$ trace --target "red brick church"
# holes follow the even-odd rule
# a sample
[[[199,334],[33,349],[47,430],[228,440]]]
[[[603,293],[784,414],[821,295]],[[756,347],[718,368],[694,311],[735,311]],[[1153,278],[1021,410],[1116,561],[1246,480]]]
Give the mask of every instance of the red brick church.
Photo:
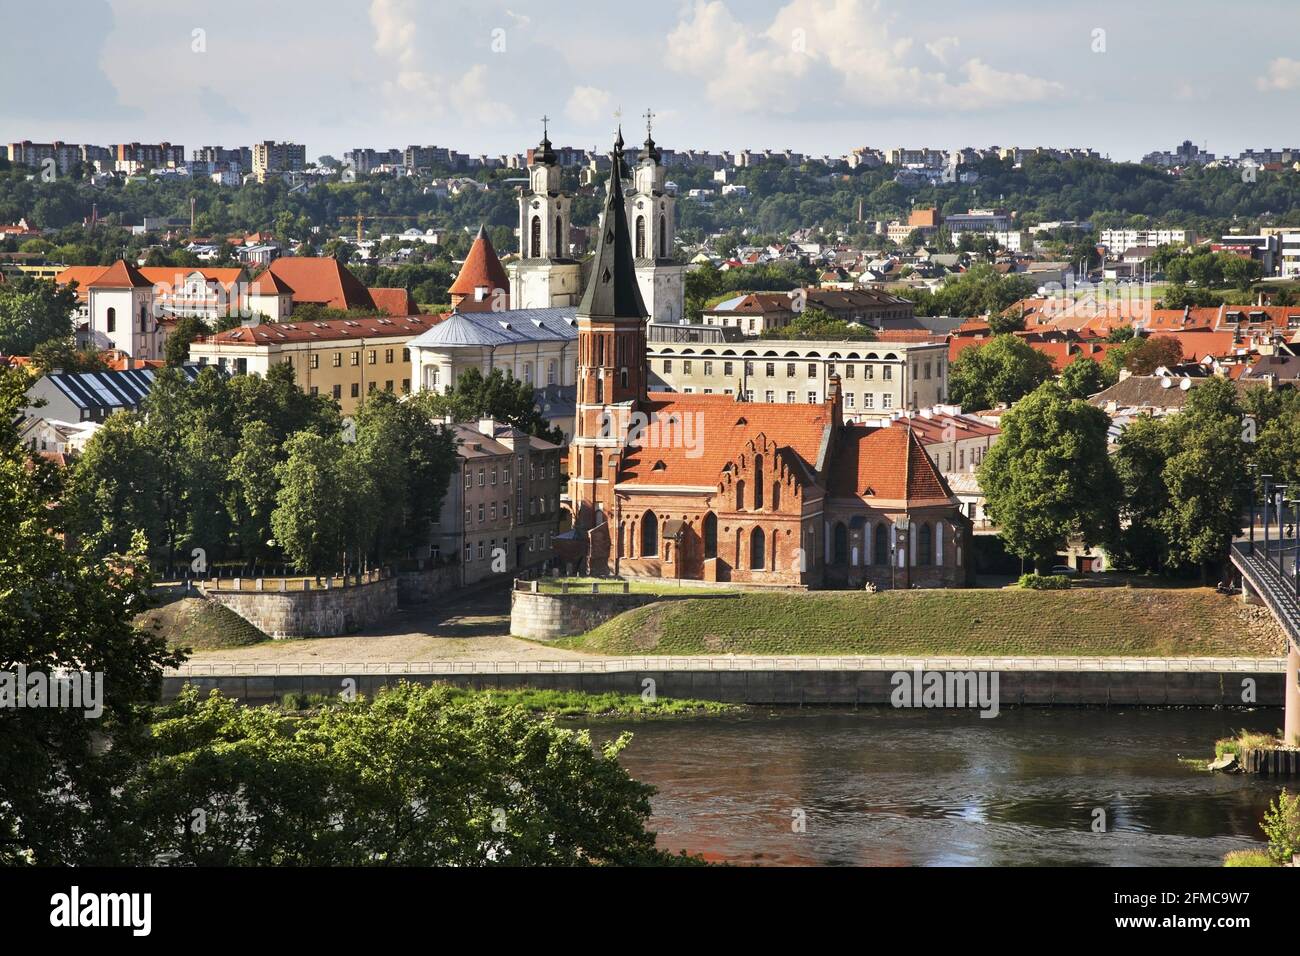
[[[771,404],[744,401],[733,395],[647,392],[645,307],[638,288],[618,161],[613,164],[589,281],[577,313],[578,338],[575,436],[569,454],[569,496],[575,530],[557,541],[557,554],[588,573],[733,582],[791,587],[960,587],[972,580],[970,521],[917,438],[905,426],[871,427],[843,423],[839,380],[833,376],[825,403]],[[614,155],[621,156],[621,134]]]

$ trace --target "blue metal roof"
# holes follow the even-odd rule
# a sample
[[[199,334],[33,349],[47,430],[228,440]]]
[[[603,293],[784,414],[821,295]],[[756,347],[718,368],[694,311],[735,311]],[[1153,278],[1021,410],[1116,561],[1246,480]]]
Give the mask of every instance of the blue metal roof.
[[[407,342],[409,348],[495,347],[505,345],[544,341],[573,341],[577,338],[576,307],[510,310],[498,312],[454,312],[446,319]]]

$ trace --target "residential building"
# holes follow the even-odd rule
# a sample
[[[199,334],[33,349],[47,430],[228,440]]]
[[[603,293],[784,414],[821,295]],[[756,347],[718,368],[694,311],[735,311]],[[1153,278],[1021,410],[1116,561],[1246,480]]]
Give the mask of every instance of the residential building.
[[[306,163],[306,145],[267,140],[256,144],[252,148],[252,170],[259,183],[264,183],[270,175],[304,170]]]
[[[266,375],[272,365],[284,363],[292,365],[297,383],[304,392],[335,398],[344,414],[350,414],[364,402],[366,396],[377,389],[407,395],[412,389],[411,357],[408,348],[410,341],[433,326],[435,317],[414,315],[402,317],[374,317],[313,322],[284,322],[240,327],[197,339],[190,346],[190,360],[201,365],[215,365],[234,374]]]
[[[1194,231],[1185,229],[1165,228],[1154,228],[1150,229],[1106,229],[1101,231],[1097,241],[1113,254],[1135,247],[1157,247],[1165,245],[1180,247],[1195,245],[1198,237]]]
[[[137,410],[151,389],[157,370],[151,367],[124,370],[80,373],[54,372],[41,376],[27,389],[28,406],[21,412],[24,423],[36,417],[45,421],[72,424],[103,421],[115,412]],[[191,382],[200,371],[196,366],[187,364],[180,369]]]
[[[756,342],[695,345],[651,340],[646,347],[647,379],[650,390],[685,394],[728,395],[748,401],[772,404],[822,404],[830,399],[832,382],[838,380],[844,420],[875,419],[892,411],[928,407],[944,402],[947,396],[948,348],[943,342],[827,341],[764,339]]]
[[[446,424],[457,441],[458,472],[453,475],[432,532],[432,555],[459,559],[463,586],[492,578],[508,581],[514,574],[547,564],[553,556],[553,542],[561,522],[561,490],[560,447],[491,419],[484,419],[474,424]]]

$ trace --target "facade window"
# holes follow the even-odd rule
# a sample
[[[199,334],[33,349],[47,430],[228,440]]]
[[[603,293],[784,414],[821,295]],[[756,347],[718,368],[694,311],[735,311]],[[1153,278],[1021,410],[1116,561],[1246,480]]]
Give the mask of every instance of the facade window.
[[[374,380],[368,383],[367,393],[372,393],[376,390],[377,384]]]
[[[485,486],[486,476],[486,472],[484,468],[479,468],[477,474],[477,482],[479,487],[481,488]]]
[[[893,407],[892,396],[891,394],[886,393],[881,395],[882,399],[881,406],[884,409],[889,409]]]
[[[106,333],[114,333],[116,326],[116,309],[111,307],[107,310],[106,317]]]
[[[731,376],[733,373],[733,363],[729,361],[724,362],[724,376]]]
[[[504,519],[508,519],[510,516],[510,502],[507,500],[501,502],[501,514]]]
[[[480,524],[485,520],[485,507],[484,503],[479,503],[477,506],[477,519]]]
[[[313,352],[310,356],[309,361],[309,367],[312,369],[317,369],[319,366],[319,355]]]
[[[807,404],[816,404],[818,400],[818,396],[816,391],[812,390],[807,392]]]
[[[642,557],[655,557],[658,553],[658,526],[657,519],[653,512],[648,511],[643,514],[641,521],[641,546],[640,553]]]
[[[402,381],[401,389],[403,394],[409,394],[410,390],[410,379],[405,377]]]
[[[464,552],[464,559],[466,563],[470,562],[472,559],[472,546],[470,542],[466,542]]]
[[[473,485],[473,478],[471,470],[467,469],[465,473],[465,489],[471,489]]]
[[[927,360],[924,365],[924,378],[928,380],[931,379],[932,364]]]
[[[845,404],[847,408],[855,408],[855,395],[852,393],[845,393]]]
[[[371,349],[367,351],[367,363],[372,365],[376,364],[377,358],[377,350]]]
[[[882,378],[887,381],[892,380],[892,366],[885,365],[882,369]]]
[[[864,365],[864,379],[869,380],[874,380],[874,366],[868,365]]]
[[[350,396],[353,398],[358,398],[360,393],[360,389],[359,384],[354,382],[350,386]]]
[[[465,507],[465,522],[466,526],[471,526],[473,522],[472,521],[472,509],[469,507]]]
[[[808,363],[808,377],[813,378],[817,377],[817,367],[816,363]]]
[[[769,389],[764,392],[765,396],[764,401],[769,404],[775,402],[775,395],[774,391]]]
[[[796,374],[796,368],[795,363],[787,363],[786,368],[786,377],[794,377]]]
[[[477,556],[478,560],[483,560],[484,556],[484,542],[480,539],[477,544]]]
[[[511,477],[511,471],[508,465],[502,467],[502,484],[509,484]]]
[[[350,365],[355,366],[359,365],[360,359],[360,355],[359,351],[352,351],[350,354]]]
[[[918,531],[917,546],[917,564],[927,566],[934,564],[934,550],[933,531],[931,523],[922,523]]]
[[[493,487],[497,484],[498,474],[498,470],[496,466],[494,466],[491,471],[490,478],[490,483]]]
[[[866,409],[870,409],[874,407],[874,399],[875,397],[873,393],[864,393],[863,396],[864,403],[863,407]]]
[[[313,396],[317,396],[319,392],[318,386],[310,386],[310,394]]]
[[[340,384],[336,384],[332,386],[332,395],[335,400],[341,399],[342,393],[342,388]]]
[[[409,348],[402,348],[402,362],[410,362],[410,352]]]
[[[713,372],[713,365],[712,361],[705,360],[704,365],[704,376],[711,376]]]
[[[385,350],[385,359],[386,363],[392,363],[394,359],[394,351],[391,347]]]
[[[768,377],[775,377],[775,363],[765,363],[765,375]]]
[[[493,521],[497,520],[497,502],[491,502],[489,510],[489,520]]]
[[[336,368],[341,367],[342,361],[342,355],[338,352],[334,352],[332,355],[332,366]]]
[[[766,566],[766,556],[765,537],[762,529],[757,527],[752,530],[750,538],[750,570],[764,570]]]
[[[385,380],[384,390],[391,393],[393,390],[393,380]]]
[[[693,364],[691,360],[683,360],[683,373],[689,375],[692,371],[692,364]]]
[[[786,397],[785,400],[787,404],[791,404],[795,403],[796,399],[796,393],[793,391],[788,391],[785,393]]]
[[[666,374],[670,374],[672,371],[672,360],[664,360],[663,365],[663,369]]]
[[[855,366],[851,364],[847,364],[845,370],[845,378],[855,378]]]
[[[547,385],[555,385],[556,369],[556,363],[553,359],[548,362],[547,373]]]

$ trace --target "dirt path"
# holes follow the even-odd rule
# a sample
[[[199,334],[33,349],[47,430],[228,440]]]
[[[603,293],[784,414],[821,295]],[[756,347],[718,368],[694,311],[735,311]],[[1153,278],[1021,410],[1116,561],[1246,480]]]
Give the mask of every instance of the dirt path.
[[[194,652],[192,662],[348,662],[478,660],[565,660],[589,658],[582,653],[552,648],[509,636],[510,595],[507,589],[463,595],[420,608],[401,611],[388,625],[366,633],[337,637],[274,641],[247,647]]]

